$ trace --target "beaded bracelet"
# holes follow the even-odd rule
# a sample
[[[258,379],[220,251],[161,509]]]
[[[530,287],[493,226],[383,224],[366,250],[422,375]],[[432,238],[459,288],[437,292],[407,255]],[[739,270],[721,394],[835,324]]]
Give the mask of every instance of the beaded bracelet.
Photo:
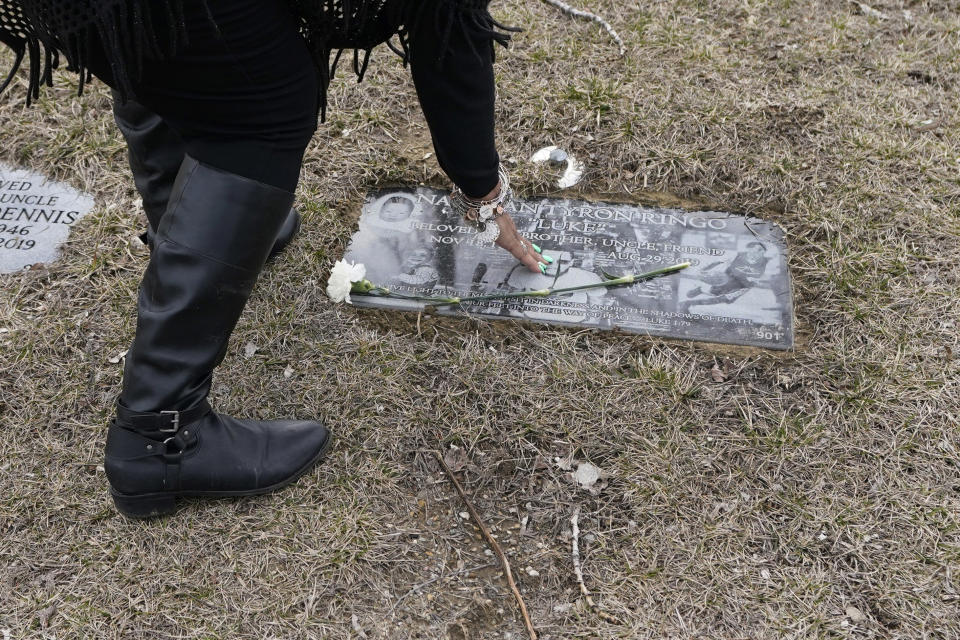
[[[508,175],[502,164],[498,168],[498,173],[500,188],[496,197],[487,200],[471,198],[465,195],[459,187],[455,187],[451,194],[451,207],[470,224],[478,229],[478,240],[492,244],[499,237],[500,229],[494,220],[506,212],[505,206],[512,200],[512,192]]]

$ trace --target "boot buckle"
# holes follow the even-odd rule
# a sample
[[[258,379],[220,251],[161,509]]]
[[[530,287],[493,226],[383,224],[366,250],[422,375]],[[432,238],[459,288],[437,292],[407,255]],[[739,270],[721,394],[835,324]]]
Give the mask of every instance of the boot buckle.
[[[196,436],[191,436],[189,431],[185,430],[164,440],[163,443],[164,450],[162,455],[171,463],[178,463],[179,459],[186,453],[187,449],[196,442]],[[176,450],[171,449],[176,446]]]
[[[179,431],[180,427],[180,411],[159,411],[160,415],[165,417],[168,416],[173,417],[169,427],[160,427],[159,430],[162,433],[175,433]]]
[[[176,436],[163,440],[164,449],[163,456],[169,461],[177,460],[182,456],[186,447],[182,442],[177,441]],[[176,451],[170,451],[172,442],[179,449]]]

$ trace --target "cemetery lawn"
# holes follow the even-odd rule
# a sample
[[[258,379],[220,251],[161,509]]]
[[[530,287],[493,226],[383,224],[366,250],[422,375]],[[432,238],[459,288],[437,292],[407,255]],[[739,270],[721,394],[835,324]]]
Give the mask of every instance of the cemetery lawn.
[[[548,172],[523,162],[538,147],[558,143],[587,162],[588,174],[575,196],[714,206],[759,215],[780,223],[789,236],[799,336],[796,350],[786,354],[567,329],[366,311],[332,305],[322,293],[329,267],[345,250],[366,188],[397,183],[446,184],[436,165],[407,72],[385,49],[375,55],[366,81],[358,86],[345,68],[332,89],[330,116],[308,151],[297,201],[305,219],[302,237],[264,273],[214,382],[214,404],[227,413],[255,417],[323,417],[337,440],[328,460],[289,489],[264,498],[186,504],[178,516],[148,523],[127,521],[113,510],[101,464],[107,422],[121,381],[120,355],[133,337],[135,294],[148,254],[136,239],[142,219],[105,87],[96,83],[78,100],[73,77],[61,72],[33,109],[24,107],[22,79],[0,98],[0,161],[40,171],[96,195],[97,207],[74,231],[60,262],[0,279],[0,638],[524,638],[524,627],[508,588],[432,452],[447,451],[471,499],[506,551],[542,638],[960,638],[960,118],[960,21],[953,1],[873,2],[682,0],[665,3],[576,0],[607,17],[628,45],[624,60],[606,35],[535,0],[504,0],[493,5],[504,22],[526,27],[498,65],[500,145],[523,195],[552,194]],[[578,508],[583,577],[604,617],[581,598],[571,559],[570,517]],[[596,496],[577,488],[564,469],[586,460],[610,474]]]

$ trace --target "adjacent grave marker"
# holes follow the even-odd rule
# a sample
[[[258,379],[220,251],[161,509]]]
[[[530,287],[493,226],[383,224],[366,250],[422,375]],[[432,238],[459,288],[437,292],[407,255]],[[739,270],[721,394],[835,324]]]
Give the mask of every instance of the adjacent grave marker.
[[[53,262],[57,258],[59,248],[69,235],[70,228],[92,209],[94,202],[92,197],[65,184],[47,180],[43,175],[24,170],[16,169],[0,163],[0,272],[7,273],[21,270],[33,264]]]
[[[693,265],[680,273],[627,287],[591,290],[558,297],[499,300],[437,308],[442,314],[524,319],[554,324],[624,330],[643,334],[782,349],[793,347],[792,299],[783,231],[771,222],[729,213],[641,207],[637,205],[543,198],[515,201],[510,209],[520,231],[556,260],[545,276],[531,273],[500,247],[477,245],[476,232],[451,210],[447,192],[427,188],[371,191],[345,259],[366,264],[368,280],[409,295],[462,296],[540,288],[574,286],[602,280],[601,270],[616,275],[638,273],[685,261]],[[354,305],[419,311],[425,304],[413,301],[353,295]]]

